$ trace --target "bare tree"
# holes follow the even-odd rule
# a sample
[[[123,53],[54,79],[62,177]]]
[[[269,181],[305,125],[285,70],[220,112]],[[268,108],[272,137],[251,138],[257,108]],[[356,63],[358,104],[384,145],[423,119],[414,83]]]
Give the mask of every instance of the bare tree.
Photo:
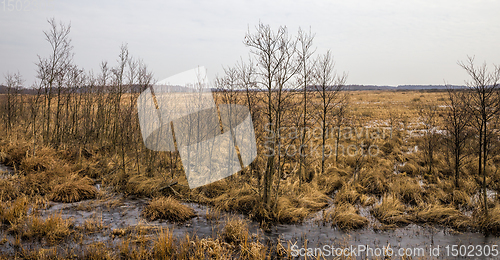
[[[486,166],[490,150],[492,149],[491,144],[491,140],[494,134],[494,130],[491,123],[500,111],[500,97],[499,93],[500,67],[496,65],[492,72],[488,71],[486,63],[478,67],[474,66],[474,57],[468,57],[467,61],[458,63],[471,77],[471,81],[466,81],[466,85],[468,89],[467,95],[465,95],[465,103],[470,114],[475,128],[479,137],[478,144],[478,175],[483,177],[482,188],[484,203],[484,216],[488,218],[488,210],[486,188],[487,187],[486,180],[487,173]]]
[[[275,168],[280,165],[280,154],[281,149],[279,140],[280,134],[280,127],[283,121],[283,117],[286,112],[285,106],[292,93],[293,87],[291,80],[297,73],[298,68],[295,61],[296,47],[296,41],[289,37],[287,28],[280,26],[275,33],[269,26],[261,23],[256,28],[256,33],[247,33],[244,40],[245,45],[251,48],[251,53],[255,57],[255,61],[257,65],[257,79],[256,77],[257,88],[265,91],[266,96],[263,101],[267,108],[265,112],[267,119],[269,147],[271,151],[267,158],[267,162],[264,177],[264,185],[263,199],[267,206],[270,206],[271,189],[275,172]],[[280,174],[280,167],[278,167],[278,177]]]
[[[446,140],[449,148],[452,152],[453,158],[453,165],[455,181],[455,187],[459,188],[460,169],[465,155],[464,151],[469,135],[468,126],[470,125],[469,118],[464,102],[463,104],[464,99],[463,95],[465,94],[463,90],[458,90],[451,87],[447,86],[448,99],[447,100],[448,105],[444,120],[446,131],[447,129]]]
[[[44,91],[45,103],[45,108],[44,115],[46,124],[44,138],[47,143],[49,140],[49,133],[51,133],[51,129],[52,101],[54,93],[54,86],[57,86],[58,100],[58,110],[60,103],[60,96],[63,85],[62,86],[63,79],[72,63],[73,57],[71,41],[69,36],[71,25],[66,25],[62,23],[57,24],[54,18],[47,20],[50,25],[50,30],[44,32],[47,41],[51,46],[51,55],[47,58],[42,58],[39,56],[39,60],[37,64],[37,76],[40,80],[41,87]]]
[[[308,126],[309,115],[307,109],[309,104],[308,99],[308,88],[311,84],[313,75],[314,63],[311,58],[314,53],[312,47],[314,36],[311,32],[307,33],[299,29],[298,36],[298,63],[300,71],[299,84],[302,88],[302,100],[303,104],[302,117],[302,121],[299,129],[302,129],[301,133],[299,151],[299,179],[301,184],[304,180],[305,174],[305,164],[306,158],[305,154],[306,132],[305,130]]]
[[[12,131],[12,127],[18,115],[18,110],[21,109],[22,105],[19,100],[21,87],[24,81],[20,73],[18,72],[16,73],[9,73],[4,76],[5,80],[6,87],[7,93],[6,94],[7,102],[5,103],[6,121],[5,119],[6,128],[9,133]]]
[[[326,51],[328,52],[320,57],[317,63],[315,71],[315,87],[320,99],[320,103],[316,105],[320,112],[318,116],[321,123],[322,131],[322,144],[321,167],[321,174],[324,174],[325,162],[325,153],[326,141],[328,137],[328,132],[329,120],[333,117],[343,112],[343,106],[345,102],[346,95],[340,92],[344,89],[347,76],[345,73],[342,75],[336,75],[334,68],[335,65],[330,51]]]
[[[437,106],[427,105],[422,105],[419,109],[422,121],[425,127],[424,131],[423,140],[424,160],[427,167],[427,173],[430,175],[433,171],[434,160],[434,156],[436,148],[436,144],[439,138],[437,134],[437,116],[438,118],[437,110]]]

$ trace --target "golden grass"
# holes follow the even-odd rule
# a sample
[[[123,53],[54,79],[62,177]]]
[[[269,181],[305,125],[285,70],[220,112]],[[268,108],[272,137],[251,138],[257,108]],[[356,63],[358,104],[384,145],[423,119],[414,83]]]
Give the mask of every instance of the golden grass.
[[[488,214],[488,218],[486,219],[483,217],[480,218],[478,222],[480,222],[478,224],[481,228],[483,230],[489,233],[494,233],[492,234],[499,235],[500,233],[500,204],[498,203],[492,208],[490,208]]]
[[[11,180],[4,179],[0,179],[0,201],[9,201],[14,199],[18,197],[20,194],[17,183]]]
[[[348,203],[337,204],[333,211],[334,212],[328,212],[325,216],[327,221],[332,221],[332,226],[336,226],[340,228],[345,230],[362,228],[368,225],[368,220],[364,217],[359,215],[357,210],[352,204]]]
[[[403,166],[399,167],[399,171],[402,172],[406,173],[407,175],[414,176],[418,174],[422,171],[421,168],[411,162],[405,162],[405,164]]]
[[[350,183],[343,185],[342,187],[335,195],[334,199],[334,203],[337,204],[346,203],[355,204],[360,201],[361,195],[357,190],[356,188],[360,186],[359,185]]]
[[[285,223],[294,223],[301,222],[310,214],[326,207],[331,201],[331,199],[323,193],[319,191],[317,187],[313,184],[303,184],[299,188],[295,182],[292,190],[283,194],[278,197],[275,213],[275,217],[278,222]]]
[[[388,191],[388,184],[386,179],[384,175],[381,170],[382,169],[377,169],[369,168],[371,169],[366,169],[360,172],[359,181],[360,185],[364,187],[365,192],[370,193],[368,194],[380,195]]]
[[[405,212],[406,208],[396,196],[392,195],[385,195],[382,200],[382,202],[376,205],[371,211],[372,215],[376,218],[381,222],[385,224],[402,225],[410,223],[410,216]]]
[[[344,184],[344,182],[337,171],[331,169],[322,175],[317,178],[317,184],[320,191],[327,195],[330,195],[341,188]]]
[[[417,210],[415,214],[416,221],[419,223],[425,223],[429,224],[431,223],[449,226],[459,229],[465,229],[473,227],[473,223],[470,218],[464,215],[458,210],[452,206],[447,206],[439,204],[434,204],[430,205],[427,205]]]
[[[44,196],[50,193],[52,189],[51,183],[53,179],[49,175],[47,172],[40,172],[38,173],[29,173],[22,177],[20,181],[20,190],[28,196],[35,196],[37,195]]]
[[[231,188],[231,189],[217,197],[211,198],[205,197],[202,189],[197,189],[198,193],[196,197],[197,201],[215,206],[219,209],[225,211],[231,211],[243,213],[254,219],[269,219],[273,217],[266,211],[265,206],[256,190],[247,183],[234,183]],[[201,190],[201,193],[198,192]]]
[[[396,195],[402,202],[407,204],[416,205],[422,203],[423,197],[423,192],[424,192],[422,188],[416,179],[401,174],[396,176],[391,185],[391,189],[392,193]]]
[[[154,259],[163,260],[167,260],[172,259],[175,254],[176,249],[175,246],[173,236],[173,232],[167,228],[166,230],[162,228],[157,235],[157,239],[154,241],[153,248],[153,254],[152,254]]]
[[[117,259],[117,258],[114,253],[115,251],[108,247],[102,242],[96,242],[87,246],[82,258],[86,260],[113,260]]]
[[[208,207],[206,213],[206,219],[209,221],[218,221],[221,217],[221,213],[220,209],[219,209],[215,207]]]
[[[226,179],[222,179],[213,183],[203,186],[199,188],[201,193],[207,198],[212,199],[220,196],[226,192],[229,188],[230,185]]]
[[[152,200],[143,210],[142,214],[147,220],[152,221],[160,219],[172,221],[176,222],[180,222],[188,220],[196,216],[193,210],[187,206],[184,205],[172,197],[159,197]]]
[[[0,222],[6,224],[10,225],[14,225],[20,222],[23,218],[27,216],[28,208],[29,210],[30,203],[27,197],[23,196],[13,201],[9,201],[5,202],[0,201]]]
[[[94,199],[97,194],[97,190],[93,185],[93,181],[87,177],[81,177],[76,174],[72,174],[62,183],[58,185],[53,188],[51,196],[51,200],[58,202],[64,202],[66,203],[75,202],[87,199]]]
[[[236,244],[246,243],[249,237],[248,225],[247,221],[241,218],[237,217],[231,217],[226,220],[226,223],[222,231],[221,236],[227,243]]]
[[[63,240],[73,233],[73,228],[74,226],[71,220],[62,218],[61,214],[55,214],[51,215],[45,219],[37,216],[30,216],[27,222],[26,228],[21,236],[25,239],[29,239],[33,238],[41,240],[43,239],[49,244],[53,244]]]
[[[93,233],[100,231],[106,228],[107,227],[103,224],[102,216],[100,216],[95,215],[91,218],[86,219],[81,227],[78,227],[81,229],[86,232]]]

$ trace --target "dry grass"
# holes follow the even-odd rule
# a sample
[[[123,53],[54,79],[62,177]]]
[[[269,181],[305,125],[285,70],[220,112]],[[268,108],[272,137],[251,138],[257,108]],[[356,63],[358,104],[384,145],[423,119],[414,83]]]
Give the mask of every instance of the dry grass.
[[[59,169],[63,164],[61,160],[59,160],[58,156],[55,150],[47,147],[42,147],[36,152],[35,156],[27,156],[23,157],[20,163],[20,170],[26,173],[38,172],[48,170],[55,170]]]
[[[143,210],[142,214],[147,220],[152,221],[160,219],[172,221],[176,222],[180,222],[188,220],[196,216],[193,210],[187,206],[184,205],[172,197],[160,197],[152,200]]]
[[[355,204],[360,201],[361,195],[358,191],[357,188],[363,188],[356,184],[348,183],[343,186],[335,195],[334,200],[335,204],[336,204],[346,203]]]
[[[20,183],[20,188],[22,192],[28,196],[44,196],[50,193],[52,189],[51,183],[53,179],[45,172],[40,172],[38,173],[30,173],[21,178]]]
[[[357,210],[352,204],[348,203],[343,203],[336,206],[333,212],[326,213],[326,220],[332,222],[332,226],[336,226],[340,228],[345,230],[362,228],[368,225],[368,220],[364,217],[359,215]]]
[[[96,197],[97,191],[93,185],[93,181],[87,177],[81,177],[76,174],[68,176],[64,182],[54,187],[51,196],[51,200],[58,202],[64,202],[66,203],[75,202],[87,199],[93,199]]]
[[[19,196],[20,194],[17,183],[11,180],[4,179],[0,179],[0,201],[8,201],[13,200]]]
[[[27,197],[23,196],[24,197],[18,197],[15,201],[0,202],[0,222],[9,225],[14,225],[18,223],[24,219],[27,215],[28,210],[30,206],[30,203]]]
[[[276,220],[282,223],[295,223],[302,222],[310,214],[326,207],[331,203],[331,199],[323,193],[319,191],[317,187],[313,184],[304,184],[300,187],[295,184],[292,189],[278,197],[275,213],[274,212]]]
[[[416,205],[422,203],[423,199],[423,190],[422,188],[416,179],[400,174],[393,181],[391,187],[392,193],[396,195],[402,202],[407,204]]]
[[[208,207],[206,213],[206,219],[209,221],[218,221],[221,217],[221,213],[220,209],[219,209],[215,207]]]
[[[415,176],[421,172],[422,172],[421,168],[418,166],[410,162],[406,162],[403,166],[399,167],[399,171],[402,172],[406,173],[406,174],[411,176]]]
[[[220,210],[238,212],[246,214],[253,219],[270,219],[271,215],[265,210],[265,206],[257,192],[253,187],[246,183],[233,183],[231,189],[217,197],[212,198],[208,198],[203,195],[204,192],[196,194],[196,200],[202,203],[207,203],[220,209]]]
[[[405,205],[401,203],[399,199],[393,195],[385,195],[382,200],[382,202],[378,204],[373,208],[371,212],[375,218],[376,218],[381,222],[385,224],[394,225],[404,225],[410,223],[410,216],[404,211],[406,210]]]
[[[226,220],[226,223],[222,231],[221,237],[227,242],[229,243],[236,244],[246,243],[249,237],[248,225],[247,221],[241,218],[235,217],[233,217]]]
[[[103,222],[102,217],[102,215],[100,216],[95,215],[91,218],[86,219],[81,227],[78,227],[82,230],[86,232],[92,233],[100,231],[106,228],[106,227]]]
[[[61,241],[68,237],[73,231],[74,226],[72,221],[68,219],[63,219],[61,214],[53,214],[45,219],[35,216],[30,216],[27,221],[25,229],[22,235],[23,239],[30,239],[32,238],[41,240],[43,239],[49,244],[53,244],[57,242]]]
[[[153,247],[153,252],[152,254],[154,259],[165,260],[172,259],[175,254],[176,249],[174,243],[173,232],[167,228],[168,229],[161,229],[158,234],[157,238],[154,242]]]
[[[432,223],[437,224],[449,226],[459,229],[466,229],[474,227],[472,221],[458,210],[452,206],[447,206],[439,204],[434,204],[425,206],[417,210],[415,214],[416,221],[419,223],[424,223],[428,224]]]
[[[500,204],[496,203],[495,207],[489,209],[489,215],[487,219],[483,217],[480,218],[478,222],[478,226],[483,230],[489,233],[496,234],[494,235],[499,235],[500,233]]]
[[[371,169],[367,169],[360,172],[359,181],[360,185],[363,186],[366,192],[372,194],[376,195],[380,195],[388,191],[388,184],[386,179],[384,175],[380,169],[376,169],[370,168]]]
[[[317,182],[319,190],[323,192],[324,194],[329,195],[333,194],[333,193],[341,188],[344,184],[344,182],[340,175],[339,171],[336,167],[332,167],[332,168],[327,169],[326,173],[318,177]]]

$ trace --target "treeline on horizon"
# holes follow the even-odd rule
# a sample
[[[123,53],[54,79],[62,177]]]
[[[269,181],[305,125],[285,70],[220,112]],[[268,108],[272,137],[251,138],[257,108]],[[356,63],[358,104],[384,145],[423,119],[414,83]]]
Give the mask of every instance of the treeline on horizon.
[[[352,91],[375,90],[402,90],[447,90],[448,88],[455,89],[465,89],[468,87],[461,85],[400,85],[396,86],[382,85],[356,85],[346,85],[344,90]],[[88,86],[81,86],[72,90],[69,88],[65,88],[66,92],[83,93],[91,93],[95,89]],[[34,88],[27,88],[22,86],[18,86],[17,90],[19,94],[29,94],[34,95],[38,93],[38,90]],[[127,86],[126,91],[128,93],[139,93],[144,90],[144,86],[135,84],[133,85]],[[4,85],[0,85],[0,94],[9,94],[9,87]],[[226,89],[216,88],[212,88],[212,92],[222,92]],[[310,86],[307,90],[313,92],[318,90],[315,86]],[[108,87],[108,89],[104,88],[108,93],[112,93],[113,89]],[[250,91],[261,92],[265,90],[257,89],[249,90]],[[234,89],[230,91],[248,91],[245,89],[238,90]]]

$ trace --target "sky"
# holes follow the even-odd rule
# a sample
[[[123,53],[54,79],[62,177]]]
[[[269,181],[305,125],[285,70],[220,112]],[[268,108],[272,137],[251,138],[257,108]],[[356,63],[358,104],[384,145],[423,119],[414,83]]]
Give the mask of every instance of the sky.
[[[45,40],[43,32],[50,29],[46,19],[53,18],[66,24],[71,23],[71,35],[75,64],[88,71],[98,72],[100,63],[107,60],[110,65],[116,65],[121,44],[127,44],[131,55],[147,64],[157,80],[200,66],[205,66],[210,79],[223,74],[223,67],[232,66],[241,59],[248,59],[250,49],[242,43],[247,31],[254,32],[258,23],[268,24],[275,30],[280,26],[287,26],[290,35],[296,35],[299,28],[315,33],[314,46],[318,55],[331,49],[338,72],[348,73],[347,84],[378,85],[434,85],[445,84],[463,85],[468,76],[457,62],[466,60],[468,56],[474,56],[478,65],[485,62],[492,69],[494,64],[500,65],[500,0],[436,0],[432,1],[398,0],[365,0],[343,1],[334,0],[290,1],[279,0],[275,1],[223,1],[219,0],[207,1],[196,0],[180,1],[126,1],[0,0],[0,83],[5,82],[4,77],[7,73],[20,72],[28,87],[36,82],[36,63],[39,57],[49,57],[50,45]]]

